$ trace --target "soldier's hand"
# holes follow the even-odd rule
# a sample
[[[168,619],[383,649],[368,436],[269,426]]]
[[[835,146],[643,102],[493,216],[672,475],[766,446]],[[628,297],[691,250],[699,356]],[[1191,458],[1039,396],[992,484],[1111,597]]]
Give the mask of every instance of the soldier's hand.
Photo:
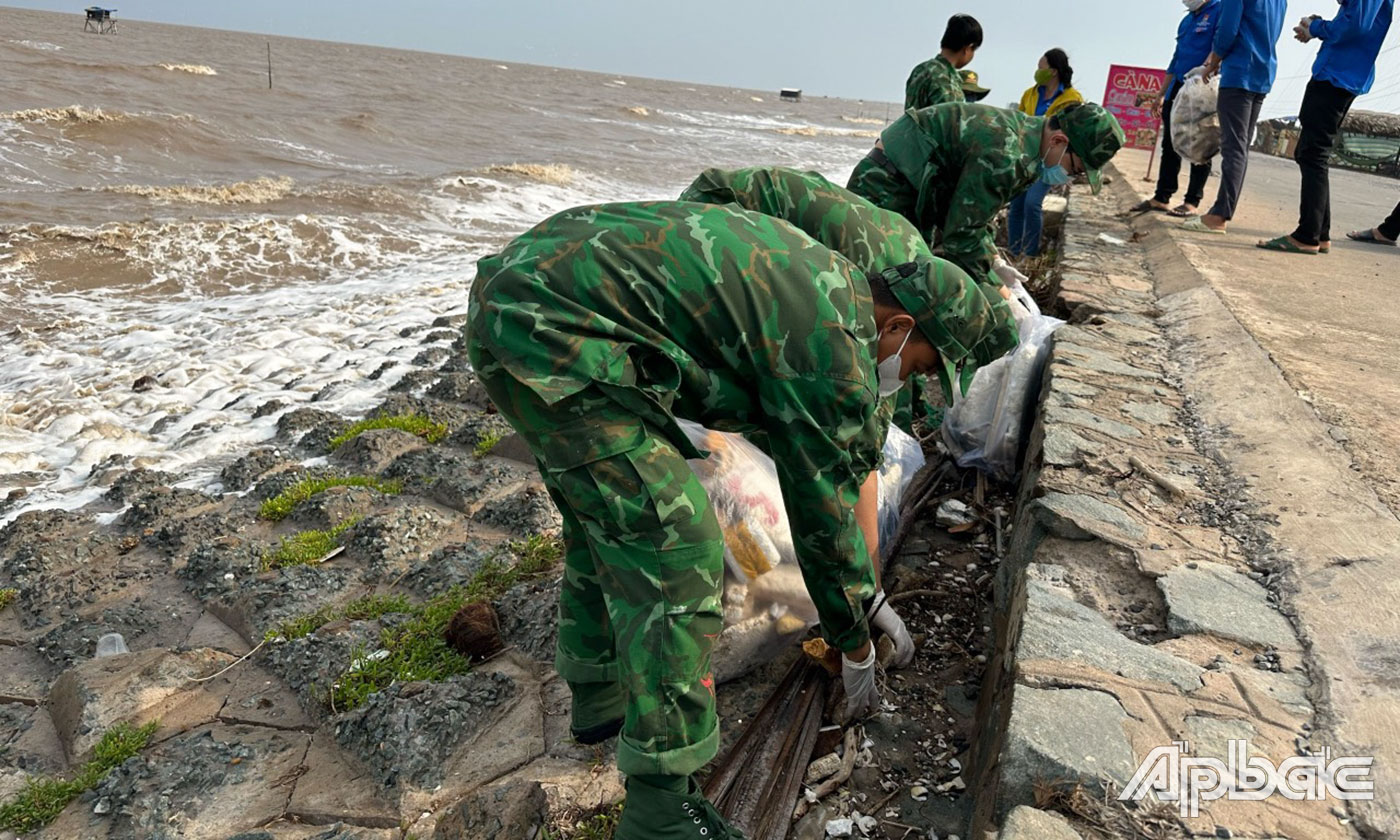
[[[992,271],[1006,287],[1014,287],[1023,285],[1029,280],[1026,276],[999,256],[993,264]]]
[[[888,602],[885,594],[883,590],[876,593],[877,610],[870,620],[871,624],[888,635],[895,646],[894,658],[891,664],[896,668],[906,667],[912,661],[915,651],[914,643],[902,619]]]
[[[867,653],[863,660],[854,661],[842,653],[842,679],[846,694],[846,708],[848,719],[853,720],[868,716],[878,710],[880,705],[880,696],[876,681],[876,653],[873,645],[867,642],[865,646]]]

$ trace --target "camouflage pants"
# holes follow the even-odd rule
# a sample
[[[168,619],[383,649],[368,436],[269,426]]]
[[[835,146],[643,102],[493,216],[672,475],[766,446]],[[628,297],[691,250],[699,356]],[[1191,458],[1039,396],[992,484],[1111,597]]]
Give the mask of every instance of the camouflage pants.
[[[475,353],[473,360],[492,401],[535,453],[545,484],[562,517],[566,564],[559,604],[559,638],[555,667],[575,691],[597,690],[601,684],[620,683],[626,700],[616,765],[625,774],[689,775],[704,766],[717,752],[719,740],[710,654],[722,626],[723,543],[719,525],[704,489],[682,455],[664,436],[593,386],[550,407],[497,365]]]
[[[860,160],[856,165],[846,187],[877,206],[900,214],[910,221],[915,227],[919,228],[917,217],[918,189],[905,178],[882,163],[884,153],[872,154]],[[920,229],[921,234],[928,238],[928,232]]]

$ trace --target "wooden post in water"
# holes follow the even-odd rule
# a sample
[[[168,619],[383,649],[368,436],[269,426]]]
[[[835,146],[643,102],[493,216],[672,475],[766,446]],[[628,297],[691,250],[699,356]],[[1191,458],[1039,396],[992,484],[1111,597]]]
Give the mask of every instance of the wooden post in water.
[[[270,40],[267,44],[267,56],[268,78],[268,84],[270,91],[273,86]]]

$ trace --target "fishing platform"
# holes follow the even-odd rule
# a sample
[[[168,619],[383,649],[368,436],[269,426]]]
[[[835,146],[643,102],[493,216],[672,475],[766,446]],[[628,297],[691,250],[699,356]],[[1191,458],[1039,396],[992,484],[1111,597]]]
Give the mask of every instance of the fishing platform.
[[[118,10],[92,6],[85,9],[86,15],[84,30],[101,34],[108,34],[116,31],[117,21],[112,15]]]

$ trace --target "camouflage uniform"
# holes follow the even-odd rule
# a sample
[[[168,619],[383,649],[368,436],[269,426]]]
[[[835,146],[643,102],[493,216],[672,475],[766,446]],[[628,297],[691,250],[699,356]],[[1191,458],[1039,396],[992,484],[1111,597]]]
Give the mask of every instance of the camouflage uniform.
[[[906,215],[929,241],[941,231],[944,256],[976,278],[986,278],[997,252],[994,242],[994,223],[999,210],[1040,176],[1042,133],[1047,119],[981,104],[947,104],[907,112],[882,132],[880,145],[856,165],[847,188],[880,206]],[[1115,117],[1098,105],[1083,104],[1056,115],[1070,141],[1070,150],[1084,161],[1091,186],[1096,193],[1101,179],[1098,171],[1124,143],[1124,134]]]
[[[563,518],[566,553],[556,666],[575,690],[620,682],[627,698],[617,766],[626,774],[689,775],[713,757],[719,744],[708,658],[721,624],[722,541],[714,514],[686,459],[701,456],[675,423],[679,416],[719,429],[763,435],[777,468],[800,567],[829,642],[846,651],[869,639],[863,604],[874,592],[873,572],[853,512],[861,481],[877,465],[886,428],[877,417],[876,322],[867,279],[854,264],[781,220],[728,206],[675,202],[641,202],[581,207],[559,213],[480,262],[467,329],[472,363],[501,412],[529,445]],[[960,361],[1007,328],[976,288],[964,282],[962,291],[937,289],[938,306],[920,306],[919,327],[950,361]],[[929,269],[925,286],[958,285],[961,277]],[[920,299],[900,289],[906,308]]]
[[[976,278],[986,278],[997,253],[994,241],[996,213],[1039,177],[1042,130],[1046,119],[990,106],[964,103],[908,111],[882,132],[883,153],[878,150],[858,163],[846,187],[876,204],[907,216],[930,242],[936,231],[941,232],[944,255]]]
[[[787,221],[831,249],[851,260],[864,272],[875,273],[920,258],[935,259],[916,229],[901,215],[876,206],[814,172],[804,172],[782,167],[754,167],[734,170],[706,169],[680,196],[681,200],[720,204],[729,203]],[[933,407],[926,398],[931,396],[924,376],[913,376],[893,399],[885,401],[880,408],[888,419],[905,431],[911,431],[914,416],[929,416]],[[989,305],[999,311],[1007,308],[999,294],[990,288],[983,291]],[[946,270],[963,274],[950,264],[944,263]],[[1014,346],[1015,337],[1010,335],[1010,346]]]
[[[906,83],[905,110],[918,109],[946,103],[960,103],[965,101],[962,78],[959,71],[941,54],[916,66],[912,71]]]

